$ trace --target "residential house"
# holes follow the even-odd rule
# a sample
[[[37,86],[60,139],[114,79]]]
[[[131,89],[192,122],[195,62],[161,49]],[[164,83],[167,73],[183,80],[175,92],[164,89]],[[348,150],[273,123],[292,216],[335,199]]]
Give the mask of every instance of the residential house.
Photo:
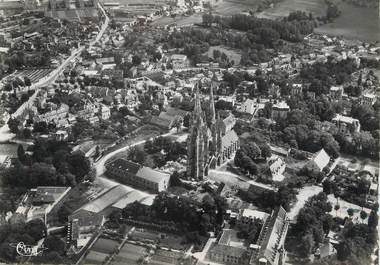
[[[337,114],[335,118],[332,119],[332,121],[338,128],[340,132],[350,134],[350,133],[359,132],[361,127],[359,120],[354,118]]]

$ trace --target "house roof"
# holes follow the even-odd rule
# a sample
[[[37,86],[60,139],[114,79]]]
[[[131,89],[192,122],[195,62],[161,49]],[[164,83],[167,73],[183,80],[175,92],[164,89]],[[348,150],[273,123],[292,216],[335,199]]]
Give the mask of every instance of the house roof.
[[[140,168],[136,175],[137,176],[141,178],[145,179],[152,182],[159,183],[163,182],[164,180],[167,184],[169,182],[170,176],[169,174],[158,171],[144,166],[145,167]]]
[[[57,200],[66,190],[71,188],[65,187],[45,186],[40,186],[35,189],[35,192],[32,201],[35,202],[51,203]]]
[[[351,117],[345,116],[338,114],[331,120],[341,122],[348,124],[351,124],[355,122],[359,122],[359,120]]]
[[[129,193],[121,199],[119,200],[115,203],[112,206],[119,209],[124,209],[127,205],[132,203],[136,201],[140,201],[144,199],[145,197],[145,195],[137,191],[132,191]]]
[[[244,209],[243,211],[242,209],[241,215],[242,217],[251,218],[257,218],[263,220],[265,223],[265,221],[269,215],[270,214],[261,211],[249,209]]]
[[[117,202],[126,196],[130,193],[134,192],[134,190],[126,187],[122,185],[117,185],[107,190],[98,196],[95,200],[91,201],[82,207],[78,210],[77,211],[81,210],[90,211],[88,212],[98,213]]]
[[[121,158],[120,158],[113,161],[106,166],[108,170],[108,168],[117,168],[117,169],[125,171],[126,173],[130,173],[131,174],[136,175],[139,170],[141,167],[142,166],[138,164]]]
[[[315,154],[311,160],[320,170],[321,171],[327,166],[330,160],[330,156],[326,153],[324,149],[321,149],[320,151]]]

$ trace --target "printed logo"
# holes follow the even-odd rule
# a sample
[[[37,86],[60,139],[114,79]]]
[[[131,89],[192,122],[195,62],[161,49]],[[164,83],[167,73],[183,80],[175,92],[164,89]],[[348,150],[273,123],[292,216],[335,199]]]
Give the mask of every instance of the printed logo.
[[[48,249],[44,247],[43,244],[41,246],[35,245],[37,246],[27,245],[23,243],[25,242],[21,242],[17,243],[11,243],[10,246],[16,248],[16,251],[18,255],[27,257],[38,256],[42,254],[44,250],[46,250]]]

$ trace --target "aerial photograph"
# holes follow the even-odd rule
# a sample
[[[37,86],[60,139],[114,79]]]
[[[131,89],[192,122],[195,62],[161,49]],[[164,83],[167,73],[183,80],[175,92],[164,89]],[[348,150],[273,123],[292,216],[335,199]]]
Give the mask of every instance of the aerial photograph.
[[[0,0],[0,264],[56,265],[379,265],[380,72],[380,0]]]

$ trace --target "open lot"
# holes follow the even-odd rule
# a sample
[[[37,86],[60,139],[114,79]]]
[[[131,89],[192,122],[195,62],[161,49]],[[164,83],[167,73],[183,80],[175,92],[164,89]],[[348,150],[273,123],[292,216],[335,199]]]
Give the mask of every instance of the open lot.
[[[314,16],[320,16],[325,15],[326,9],[327,7],[324,1],[318,0],[285,0],[266,10],[257,15],[258,17],[265,18],[274,19],[281,18],[287,16],[291,12],[299,10],[309,13],[310,12],[314,14]]]
[[[341,16],[336,19],[333,23],[327,24],[317,28],[315,31],[318,33],[336,36],[341,36],[348,39],[358,39],[362,41],[372,42],[373,41],[380,41],[380,20],[378,14],[378,10],[374,8],[363,8],[357,7],[343,2],[339,4],[339,8],[342,12]]]

